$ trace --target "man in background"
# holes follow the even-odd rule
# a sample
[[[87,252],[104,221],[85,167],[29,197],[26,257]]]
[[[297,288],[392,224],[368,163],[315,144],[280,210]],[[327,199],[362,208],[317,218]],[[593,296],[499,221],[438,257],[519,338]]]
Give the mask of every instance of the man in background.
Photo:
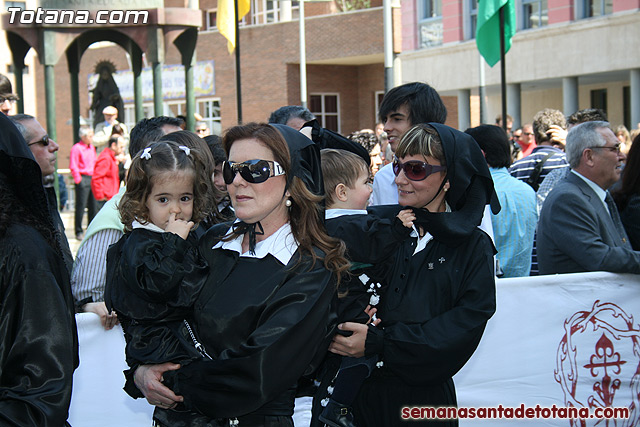
[[[640,274],[640,252],[632,250],[615,204],[607,189],[620,178],[622,163],[627,157],[620,151],[620,143],[610,128],[608,122],[592,121],[577,125],[568,132],[566,144],[567,156],[571,169],[567,176],[549,195],[543,206],[538,227],[538,257],[540,274],[555,274],[594,271]]]
[[[301,106],[297,106],[284,106],[279,108],[273,112],[268,119],[268,123],[284,124],[297,130],[301,129],[305,123],[315,119],[315,117],[308,109]]]
[[[80,141],[73,145],[71,149],[69,166],[75,185],[75,210],[74,223],[76,240],[82,240],[84,235],[82,224],[85,208],[88,210],[88,224],[92,221],[98,210],[97,202],[92,193],[91,188],[91,181],[93,174],[96,161],[96,149],[93,143],[94,131],[88,127],[81,127],[79,131]]]
[[[495,245],[498,252],[497,258],[504,277],[522,277],[529,276],[531,265],[531,254],[535,230],[538,218],[535,193],[529,185],[511,176],[507,169],[511,163],[511,156],[509,139],[503,129],[490,125],[482,125],[465,131],[475,139],[484,153],[494,184],[497,195],[502,209],[498,214],[491,214]]]
[[[13,94],[12,86],[11,82],[7,76],[0,74],[0,112],[1,112],[8,116],[10,115],[14,106],[18,99],[17,95]]]

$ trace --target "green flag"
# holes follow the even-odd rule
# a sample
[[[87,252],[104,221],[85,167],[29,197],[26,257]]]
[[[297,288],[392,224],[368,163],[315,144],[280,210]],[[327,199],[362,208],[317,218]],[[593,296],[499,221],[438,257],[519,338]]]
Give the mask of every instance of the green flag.
[[[476,40],[479,52],[485,59],[488,64],[492,67],[500,60],[500,46],[499,9],[505,5],[504,14],[505,25],[504,29],[505,53],[508,52],[511,46],[511,39],[516,31],[516,22],[514,0],[478,0],[478,6]]]

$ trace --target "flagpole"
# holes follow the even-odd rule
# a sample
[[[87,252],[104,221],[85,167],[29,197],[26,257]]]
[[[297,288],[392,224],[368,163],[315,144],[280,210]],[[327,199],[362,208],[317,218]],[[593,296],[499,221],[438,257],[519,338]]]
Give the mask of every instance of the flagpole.
[[[500,46],[501,79],[501,95],[502,107],[501,111],[502,123],[502,127],[506,133],[507,127],[507,107],[506,84],[505,47],[505,42],[504,38],[505,32],[505,23],[504,12],[505,6],[501,6],[499,10],[499,24]]]
[[[241,83],[240,53],[239,21],[238,0],[234,0],[235,31],[235,54],[236,76],[236,87],[237,109],[237,120],[238,124],[242,124],[242,106]]]

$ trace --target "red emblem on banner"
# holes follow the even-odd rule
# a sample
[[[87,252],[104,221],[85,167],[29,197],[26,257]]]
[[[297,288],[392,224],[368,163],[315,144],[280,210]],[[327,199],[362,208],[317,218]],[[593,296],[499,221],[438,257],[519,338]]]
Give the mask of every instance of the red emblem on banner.
[[[630,419],[571,419],[569,425],[577,427],[595,426],[620,427],[640,426],[640,324],[634,324],[633,316],[628,314],[615,303],[601,303],[597,300],[590,311],[579,311],[564,322],[565,334],[559,344],[557,354],[557,366],[554,372],[555,379],[563,389],[565,406],[579,408],[588,407],[593,415],[596,408],[629,407]]]

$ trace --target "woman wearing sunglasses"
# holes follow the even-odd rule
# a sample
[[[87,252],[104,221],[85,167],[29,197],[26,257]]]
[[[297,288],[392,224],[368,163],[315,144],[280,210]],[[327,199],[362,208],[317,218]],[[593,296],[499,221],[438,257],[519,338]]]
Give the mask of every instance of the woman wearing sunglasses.
[[[194,306],[195,332],[213,360],[198,360],[185,365],[167,364],[139,366],[135,373],[135,383],[151,404],[164,408],[154,412],[155,424],[162,426],[293,426],[292,418],[297,382],[306,372],[311,372],[326,351],[333,334],[331,325],[335,320],[332,309],[338,277],[350,267],[344,256],[344,244],[326,234],[320,218],[322,183],[318,148],[301,133],[282,125],[249,124],[231,128],[224,134],[223,143],[228,159],[223,168],[223,175],[237,218],[236,222],[215,225],[200,239],[199,250],[208,263],[210,272]],[[197,417],[179,409],[197,411]]]
[[[434,420],[412,419],[408,407],[449,407],[457,405],[452,376],[462,368],[476,349],[487,321],[495,311],[495,291],[493,262],[494,248],[489,237],[478,228],[485,205],[494,198],[493,185],[486,162],[477,144],[470,136],[443,125],[431,123],[415,126],[404,135],[396,151],[393,165],[400,205],[369,208],[369,217],[365,219],[354,217],[352,223],[346,223],[338,233],[346,242],[352,260],[383,266],[388,289],[378,305],[378,317],[383,321],[376,327],[347,322],[339,325],[340,330],[353,332],[351,336],[336,335],[330,349],[333,353],[354,357],[378,355],[382,366],[374,371],[360,390],[354,408],[356,426],[397,426],[431,424]],[[392,219],[404,206],[411,206],[416,216],[412,237],[404,241],[394,257],[385,260],[370,250],[366,235],[376,234],[376,226]],[[438,425],[457,425],[457,420],[443,420]]]

